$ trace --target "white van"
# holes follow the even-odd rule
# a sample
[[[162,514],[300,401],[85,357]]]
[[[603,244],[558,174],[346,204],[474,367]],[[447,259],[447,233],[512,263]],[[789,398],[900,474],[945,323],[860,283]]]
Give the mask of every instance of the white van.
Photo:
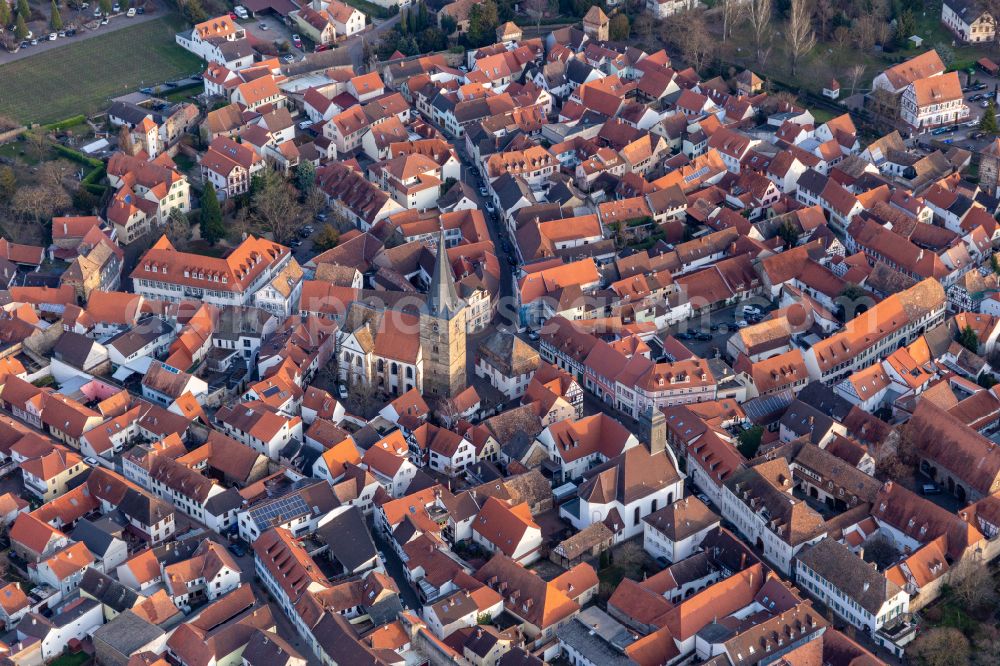
[[[240,18],[245,20],[249,18],[248,10],[242,6],[238,5],[234,7],[234,13]]]

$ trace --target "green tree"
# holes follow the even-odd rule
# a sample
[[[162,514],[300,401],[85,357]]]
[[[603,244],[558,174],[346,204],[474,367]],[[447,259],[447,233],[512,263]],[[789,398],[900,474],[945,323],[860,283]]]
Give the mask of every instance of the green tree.
[[[609,26],[609,39],[615,41],[622,41],[627,40],[630,33],[630,25],[628,17],[624,13],[620,13],[611,18]]]
[[[993,253],[995,254],[991,255],[990,262],[991,268],[995,274],[1000,275],[1000,259],[998,261],[997,254]]]
[[[25,18],[26,21],[30,15],[30,8],[29,3],[25,0],[18,0],[17,5],[17,13]]]
[[[980,118],[978,129],[983,132],[993,135],[998,134],[998,124],[996,116],[996,106],[994,100],[991,99],[987,107]]]
[[[112,0],[100,0],[99,5],[102,12],[105,16],[109,16],[112,10]]]
[[[5,0],[0,1],[0,26],[5,27],[10,26],[12,19],[11,8],[7,1]]]
[[[52,0],[51,5],[51,12],[49,24],[52,31],[59,31],[64,27],[56,0]]]
[[[798,229],[790,220],[786,220],[781,226],[778,231],[778,236],[784,241],[786,248],[795,247],[798,243],[800,234]]]
[[[425,2],[419,2],[418,7],[417,18],[419,29],[423,29],[429,25],[429,17],[427,8]]]
[[[15,35],[18,40],[22,40],[26,38],[28,34],[28,29],[26,25],[25,19],[23,14],[18,13],[15,30]]]
[[[912,10],[908,9],[904,9],[898,16],[897,20],[896,39],[898,48],[905,48],[908,44],[909,37],[917,33],[917,28],[915,16]]]
[[[202,238],[214,245],[226,236],[226,229],[224,225],[221,210],[214,186],[210,183],[206,183],[202,194],[200,220]]]
[[[314,240],[313,247],[318,251],[325,251],[338,246],[340,233],[330,224],[326,224],[320,231]]]
[[[957,339],[959,343],[973,353],[976,354],[978,353],[979,340],[977,335],[971,325],[966,325],[960,332]]]
[[[72,200],[73,209],[85,215],[92,215],[100,206],[100,199],[94,194],[84,187],[80,187],[73,195]]]
[[[497,4],[493,0],[487,0],[472,7],[469,14],[469,23],[468,36],[471,46],[476,47],[491,43],[495,40],[495,32],[499,24]]]
[[[449,15],[442,15],[440,19],[440,26],[443,33],[447,36],[449,36],[457,30],[457,23],[455,19]]]
[[[760,446],[764,430],[762,426],[756,425],[740,432],[738,436],[739,444],[737,448],[748,459],[753,458]]]
[[[0,202],[5,203],[9,202],[13,197],[17,190],[17,180],[14,170],[9,166],[4,166],[0,168]],[[0,0],[0,4],[5,4],[5,0]]]
[[[315,186],[316,171],[313,163],[308,160],[304,160],[296,167],[295,174],[295,185],[305,198],[312,191]]]

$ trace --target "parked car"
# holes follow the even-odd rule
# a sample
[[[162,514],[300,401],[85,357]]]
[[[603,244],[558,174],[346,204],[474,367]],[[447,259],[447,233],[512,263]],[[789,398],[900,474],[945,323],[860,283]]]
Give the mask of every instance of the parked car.
[[[65,31],[59,31],[58,33],[58,37],[63,38],[64,38],[67,36],[67,32]]]
[[[348,392],[346,387],[342,383],[337,388],[338,397],[342,402],[348,398]]]
[[[990,99],[984,99],[980,104],[981,108],[988,108],[992,100]]]
[[[295,61],[295,57],[293,55],[289,54],[285,56],[284,56],[282,60],[287,63],[292,63]]]
[[[294,239],[290,241],[289,245],[294,248],[300,247],[302,245],[302,241],[298,239]]]
[[[317,221],[324,222],[328,219],[328,217],[326,213],[318,213],[314,216]]]
[[[138,7],[137,9],[137,13],[141,15],[145,13],[145,8],[143,7]]]
[[[136,14],[136,8],[129,8],[126,13],[126,16],[131,18],[135,16]]]
[[[319,53],[317,52],[322,52],[330,49],[330,46],[327,44],[317,44],[315,47],[314,52]]]
[[[531,341],[537,341],[540,339],[540,335],[536,330],[535,332],[534,330],[529,332],[527,337]]]
[[[118,13],[122,10],[119,3],[114,3],[112,8],[112,12],[114,13]]]
[[[102,14],[100,7],[95,7],[95,9],[93,15],[96,17],[100,17]]]
[[[931,482],[921,484],[921,493],[924,495],[931,495],[940,494],[941,490],[939,486],[935,483]]]
[[[245,546],[238,542],[236,542],[229,545],[228,549],[234,556],[238,557],[242,557],[247,554],[247,550]]]
[[[234,13],[240,18],[246,20],[249,16],[248,11],[242,5],[238,5],[234,7]]]
[[[481,196],[485,197],[488,196],[488,192],[487,187],[483,186],[478,188],[478,190]]]
[[[685,341],[693,339],[693,334],[686,332],[678,332],[674,337],[680,340],[684,340]]]
[[[942,135],[951,131],[951,127],[941,127],[931,131],[932,136],[938,136]]]
[[[269,29],[266,23],[260,21],[259,26],[260,30],[265,31]]]
[[[312,127],[313,123],[311,120],[305,120],[298,123],[298,128],[303,131],[307,130]]]
[[[297,34],[292,34],[291,37],[292,42],[296,47],[301,49],[302,48],[302,44],[300,36]]]
[[[105,25],[109,24],[110,20],[108,17],[104,17],[100,22],[100,25]]]
[[[230,19],[234,21],[238,19],[239,18],[237,14],[233,12],[230,12],[229,15]]]
[[[489,200],[487,200],[484,205],[485,208],[488,213],[492,214],[495,210],[495,208],[493,202]]]
[[[742,329],[748,327],[749,323],[745,320],[741,319],[736,321],[736,324],[737,328]]]
[[[710,333],[700,332],[695,334],[695,339],[699,341],[711,341],[713,336]]]
[[[50,41],[55,41],[57,38],[57,32],[53,32],[48,35],[47,39]]]

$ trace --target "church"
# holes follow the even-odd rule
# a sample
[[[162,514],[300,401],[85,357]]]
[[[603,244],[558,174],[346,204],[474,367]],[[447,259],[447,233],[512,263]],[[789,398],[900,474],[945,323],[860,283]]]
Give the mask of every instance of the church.
[[[425,306],[421,308],[394,307],[361,301],[352,302],[348,307],[340,334],[338,357],[339,380],[351,391],[366,389],[388,396],[398,396],[414,388],[432,402],[448,399],[467,388],[466,339],[468,305],[458,294],[452,270],[448,263],[444,235],[442,231],[438,244],[437,256]]]

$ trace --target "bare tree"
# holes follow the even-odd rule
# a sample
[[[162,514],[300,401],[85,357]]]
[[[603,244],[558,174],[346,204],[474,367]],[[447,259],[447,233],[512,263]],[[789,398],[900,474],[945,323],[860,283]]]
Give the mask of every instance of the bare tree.
[[[883,119],[888,122],[893,122],[898,118],[900,100],[898,96],[887,90],[881,88],[877,88],[872,90],[871,94],[869,98],[872,111]]]
[[[653,28],[653,21],[649,14],[645,12],[638,14],[633,22],[633,29],[637,35],[647,40],[652,34]]]
[[[123,124],[119,130],[118,145],[119,150],[129,155],[135,154],[135,148],[131,133],[127,125]]]
[[[838,10],[833,0],[817,0],[815,4],[814,13],[815,20],[818,27],[819,38],[825,38],[827,35],[827,30],[830,23],[836,15]]]
[[[42,221],[50,218],[57,213],[69,208],[72,203],[71,198],[64,188],[45,183],[33,186],[20,188],[12,199],[10,207],[12,212],[23,219],[32,221],[40,230]]]
[[[907,658],[911,657],[924,666],[966,666],[969,662],[970,645],[968,640],[960,630],[950,627],[937,627],[928,630],[919,636],[907,650]]]
[[[191,225],[188,216],[178,208],[173,208],[170,212],[166,223],[165,232],[173,244],[185,243],[190,239],[191,231]]]
[[[276,242],[285,242],[291,239],[302,221],[302,209],[297,200],[297,190],[280,175],[272,170],[265,170],[260,177],[261,183],[252,197],[252,204],[253,217],[266,229],[271,232]]]
[[[746,8],[746,13],[751,29],[756,59],[759,64],[763,65],[769,56],[771,47],[771,38],[772,0],[748,0]]]
[[[684,30],[679,34],[679,46],[688,65],[700,72],[708,62],[715,45],[714,39],[709,33],[705,24],[704,18],[700,13],[688,12],[690,15]]]
[[[23,135],[32,148],[37,159],[41,160],[44,156],[44,152],[48,146],[48,138],[43,129],[37,129],[23,133]]]
[[[973,612],[993,606],[997,598],[996,586],[988,566],[984,561],[969,555],[952,568],[949,581],[952,592],[963,608]]]
[[[871,14],[867,14],[860,17],[853,22],[851,28],[852,39],[859,50],[866,51],[871,50],[878,38],[879,24],[880,20]]]
[[[816,43],[816,36],[811,24],[812,12],[807,0],[791,0],[789,21],[786,30],[786,37],[791,57],[791,74],[795,75],[797,65],[800,59],[812,51]]]
[[[837,26],[833,32],[833,38],[840,47],[843,48],[847,46],[851,39],[851,32],[846,26]]]
[[[536,21],[536,31],[540,31],[540,27],[541,21],[545,12],[549,7],[549,0],[527,0],[525,4],[525,9],[527,14],[530,15],[534,14]]]
[[[866,65],[863,63],[859,63],[852,66],[848,69],[848,79],[851,84],[851,95],[855,94],[859,80],[863,77],[866,70]]]
[[[723,0],[723,28],[722,37],[723,41],[727,40],[731,32],[733,27],[739,20],[743,4],[738,0]]]

